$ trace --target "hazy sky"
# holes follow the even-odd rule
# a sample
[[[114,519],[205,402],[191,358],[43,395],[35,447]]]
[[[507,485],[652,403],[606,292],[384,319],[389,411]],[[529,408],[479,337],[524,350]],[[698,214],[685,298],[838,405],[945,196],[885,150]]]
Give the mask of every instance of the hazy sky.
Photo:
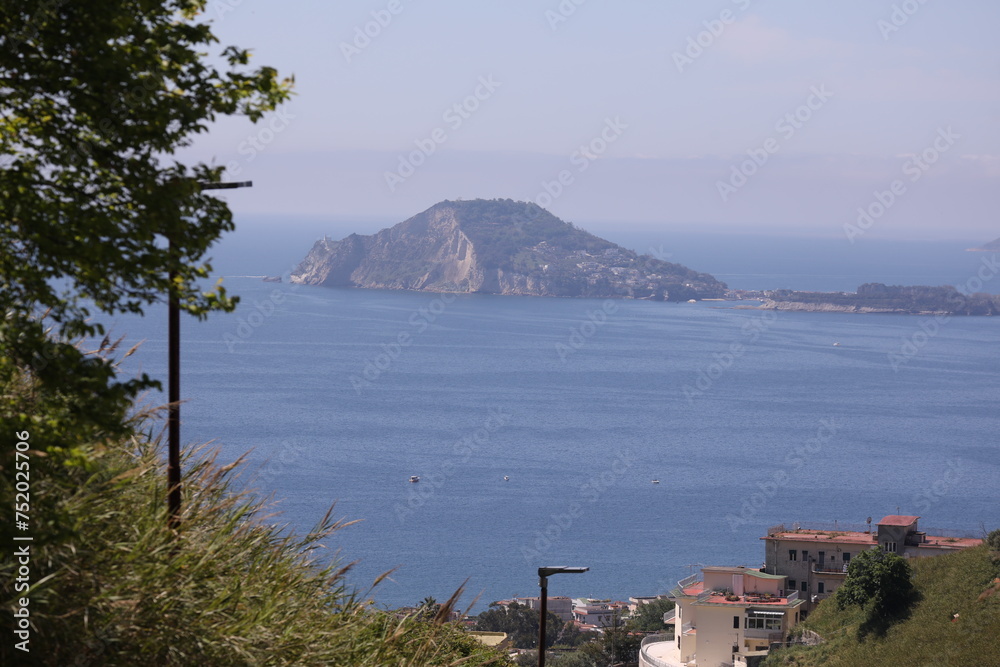
[[[852,238],[954,238],[987,241],[1000,235],[996,212],[1000,203],[1000,39],[1000,4],[994,0],[843,0],[823,3],[786,0],[714,0],[710,2],[575,0],[362,0],[348,2],[211,0],[206,13],[222,43],[253,48],[255,62],[295,76],[297,95],[278,116],[256,125],[229,120],[200,137],[188,156],[232,166],[227,179],[253,179],[255,188],[227,195],[236,214],[404,219],[443,199],[505,197],[535,201],[568,221],[661,231],[699,229]]]

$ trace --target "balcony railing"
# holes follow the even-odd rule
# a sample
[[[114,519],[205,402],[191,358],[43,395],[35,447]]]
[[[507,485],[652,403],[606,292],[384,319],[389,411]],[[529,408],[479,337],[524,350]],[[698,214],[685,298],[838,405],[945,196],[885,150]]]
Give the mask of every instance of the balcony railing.
[[[649,655],[647,648],[649,644],[668,642],[673,640],[669,635],[657,635],[649,636],[643,639],[640,646],[640,664],[644,666],[655,667],[673,667],[671,664]]]
[[[848,563],[844,563],[843,565],[827,564],[813,564],[812,569],[813,573],[838,574],[847,574]]]
[[[781,630],[780,632],[773,629],[764,629],[748,628],[744,630],[744,635],[746,638],[757,639],[765,639],[772,640],[773,636],[777,635],[779,642],[782,634]]]
[[[678,587],[682,589],[687,588],[698,582],[700,579],[701,574],[693,574],[678,581]]]

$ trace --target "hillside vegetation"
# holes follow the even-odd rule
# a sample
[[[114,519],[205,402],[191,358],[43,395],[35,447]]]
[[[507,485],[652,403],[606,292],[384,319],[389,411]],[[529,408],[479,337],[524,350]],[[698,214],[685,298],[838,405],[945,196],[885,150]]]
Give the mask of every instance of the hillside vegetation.
[[[812,630],[824,638],[824,643],[810,647],[801,646],[773,651],[764,666],[827,667],[898,667],[902,666],[969,667],[1000,667],[1000,553],[985,545],[949,555],[911,561],[917,599],[902,617],[889,625],[884,634],[863,632],[868,609],[856,607],[838,608],[835,596],[824,600],[807,620],[796,631]],[[1000,532],[994,531],[992,547],[1000,548]]]
[[[926,286],[889,286],[879,283],[867,283],[858,287],[856,293],[835,292],[831,293],[778,290],[767,292],[766,296],[776,304],[805,304],[815,306],[833,306],[839,308],[913,314],[928,313],[938,313],[952,315],[1000,315],[1000,296],[983,293],[966,294],[951,286],[930,287]]]
[[[232,483],[241,465],[219,466],[206,450],[186,457],[183,514],[178,532],[167,528],[165,473],[159,444],[142,415],[120,425],[130,434],[81,440],[65,425],[72,423],[73,397],[44,390],[28,373],[0,376],[0,422],[4,423],[3,450],[0,456],[0,497],[14,503],[15,467],[30,474],[30,518],[25,533],[33,542],[13,542],[14,522],[4,521],[0,530],[5,544],[30,545],[29,590],[15,589],[20,564],[7,547],[0,562],[0,589],[5,640],[0,646],[0,664],[7,665],[345,665],[507,665],[507,659],[446,621],[454,599],[432,620],[397,616],[375,609],[343,582],[349,565],[340,565],[321,547],[325,538],[346,525],[328,515],[306,536],[289,535],[273,525],[263,502],[233,490]],[[14,631],[24,611],[19,599],[27,599],[30,629],[26,652],[15,647]],[[30,443],[26,458],[15,457],[15,438]]]

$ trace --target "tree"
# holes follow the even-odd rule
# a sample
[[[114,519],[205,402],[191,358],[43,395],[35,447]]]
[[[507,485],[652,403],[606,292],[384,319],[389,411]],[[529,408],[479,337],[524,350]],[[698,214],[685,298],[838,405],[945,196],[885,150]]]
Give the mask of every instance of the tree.
[[[1000,551],[1000,529],[995,529],[989,533],[986,537],[984,541],[989,549],[996,551]]]
[[[597,640],[584,645],[579,651],[597,665],[634,664],[638,662],[642,636],[631,632],[616,611],[612,618],[612,625],[604,628],[600,636]]]
[[[883,634],[894,621],[905,615],[916,596],[916,590],[911,579],[912,571],[908,562],[897,554],[884,552],[877,549],[869,549],[851,560],[844,583],[836,592],[837,606],[842,609],[854,605],[864,607],[867,615],[859,630],[862,636],[872,632]]]
[[[519,648],[536,648],[538,639],[539,625],[539,612],[519,603],[513,602],[508,605],[492,604],[491,608],[478,616],[475,629],[480,631],[503,632],[508,634],[514,647]],[[554,645],[564,623],[552,612],[547,612],[546,637],[546,649]]]
[[[208,22],[196,20],[207,0],[92,0],[84,2],[0,0],[0,87],[3,99],[0,133],[0,376],[9,378],[17,368],[74,399],[60,416],[65,427],[58,435],[67,447],[120,429],[132,396],[159,383],[147,377],[118,383],[110,360],[88,355],[70,343],[73,339],[105,335],[104,327],[91,319],[91,309],[104,313],[137,313],[172,293],[183,309],[201,319],[214,309],[230,310],[236,305],[221,286],[206,291],[198,284],[212,269],[203,259],[210,245],[234,226],[226,203],[201,192],[200,183],[220,181],[222,168],[204,164],[184,165],[172,157],[220,116],[243,115],[256,122],[290,96],[291,79],[280,80],[273,68],[248,69],[250,52],[231,46],[220,50],[220,67],[204,54],[217,41]],[[45,431],[51,416],[9,414],[9,400],[0,409],[14,427]]]
[[[675,605],[673,601],[667,598],[661,598],[648,603],[639,605],[635,612],[629,617],[628,626],[630,630],[642,632],[650,632],[663,631],[667,628],[663,621],[664,614],[673,609]]]
[[[418,619],[426,621],[431,621],[437,616],[441,609],[441,604],[437,602],[435,598],[431,596],[426,596],[418,606],[416,615]]]

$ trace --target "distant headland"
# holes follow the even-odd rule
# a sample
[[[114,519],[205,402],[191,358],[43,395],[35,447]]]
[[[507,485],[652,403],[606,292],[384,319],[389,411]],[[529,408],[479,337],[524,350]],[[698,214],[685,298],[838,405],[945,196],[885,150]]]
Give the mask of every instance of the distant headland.
[[[759,309],[831,312],[951,315],[1000,315],[1000,297],[976,292],[983,285],[955,287],[891,286],[866,282],[854,292],[755,291],[732,290],[709,274],[634,252],[561,220],[536,204],[505,199],[443,201],[404,221],[370,236],[353,234],[339,241],[319,239],[290,276],[291,283],[333,287],[349,287],[437,292],[596,298],[631,298],[678,302],[696,300],[759,300]],[[1000,239],[975,250],[1000,250]],[[983,261],[995,268],[997,259]]]
[[[353,234],[339,241],[319,239],[289,278],[297,284],[464,293],[601,298],[614,297],[675,301],[724,297],[727,286],[709,274],[697,272],[681,265],[638,254],[567,223],[535,204],[507,199],[443,201],[403,222],[370,236]]]
[[[981,246],[967,249],[968,251],[975,252],[1000,252],[1000,237],[994,240]]]
[[[727,295],[732,298],[763,301],[759,309],[792,311],[905,314],[930,315],[1000,315],[1000,296],[982,293],[968,293],[951,286],[932,287],[924,286],[889,286],[879,283],[867,283],[858,287],[856,293],[842,292],[809,292],[786,290],[755,291],[733,290]]]

